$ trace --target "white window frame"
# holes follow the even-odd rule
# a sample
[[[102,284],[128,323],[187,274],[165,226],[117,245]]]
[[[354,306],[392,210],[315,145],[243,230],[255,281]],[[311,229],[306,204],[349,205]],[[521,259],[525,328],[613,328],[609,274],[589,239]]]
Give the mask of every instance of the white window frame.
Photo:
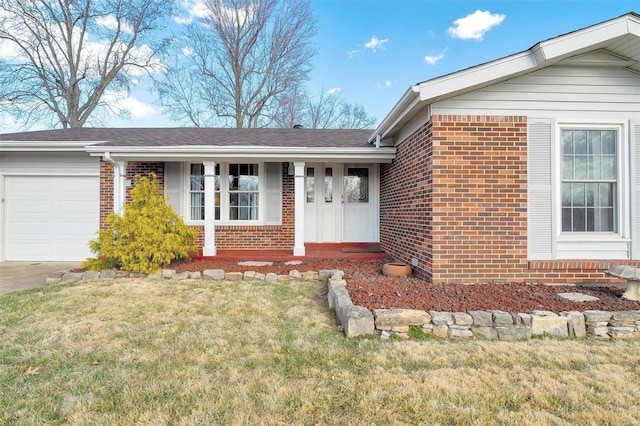
[[[553,187],[555,206],[554,211],[555,233],[557,242],[592,243],[596,244],[609,241],[614,242],[630,241],[630,222],[631,218],[629,189],[630,185],[630,170],[629,127],[627,121],[609,121],[605,120],[591,121],[574,120],[570,121],[560,121],[556,123],[554,148],[553,152],[554,172]],[[617,148],[617,174],[616,178],[617,188],[616,198],[618,203],[616,220],[618,224],[617,232],[572,232],[562,231],[562,148],[561,129],[573,129],[596,130],[615,130],[619,138]]]
[[[216,225],[247,226],[254,226],[263,224],[265,212],[266,185],[265,181],[266,177],[266,164],[261,162],[232,161],[234,162],[215,162],[219,165],[220,171],[220,219],[215,221]],[[229,163],[238,164],[258,164],[258,198],[258,220],[229,220]],[[184,199],[184,220],[189,225],[202,226],[206,220],[191,220],[190,176],[191,164],[201,164],[197,162],[189,162],[184,169],[184,190],[187,195]],[[208,192],[205,188],[205,197]]]

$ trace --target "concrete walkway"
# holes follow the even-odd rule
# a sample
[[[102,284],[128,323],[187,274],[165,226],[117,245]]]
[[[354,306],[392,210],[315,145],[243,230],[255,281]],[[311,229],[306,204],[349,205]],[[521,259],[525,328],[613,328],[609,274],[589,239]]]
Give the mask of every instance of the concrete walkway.
[[[63,271],[80,267],[81,262],[0,262],[0,296],[11,292],[25,290],[33,288],[44,287],[46,278],[51,274],[59,271]]]

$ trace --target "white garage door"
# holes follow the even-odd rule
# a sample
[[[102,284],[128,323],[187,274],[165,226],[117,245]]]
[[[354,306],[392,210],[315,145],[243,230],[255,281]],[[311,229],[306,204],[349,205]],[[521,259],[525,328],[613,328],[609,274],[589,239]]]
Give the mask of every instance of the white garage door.
[[[99,178],[83,176],[7,176],[5,180],[5,255],[6,261],[71,261],[84,260],[91,255],[87,243],[94,238],[99,225]]]

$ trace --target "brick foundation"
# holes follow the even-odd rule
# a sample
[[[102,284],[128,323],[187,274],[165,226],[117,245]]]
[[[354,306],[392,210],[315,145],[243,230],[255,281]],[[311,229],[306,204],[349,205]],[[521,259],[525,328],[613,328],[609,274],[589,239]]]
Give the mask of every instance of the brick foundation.
[[[525,281],[565,283],[572,282],[618,282],[604,273],[611,265],[634,263],[624,260],[607,262],[591,261],[576,261],[530,262],[527,258],[527,118],[520,116],[436,116],[398,146],[396,160],[381,167],[381,247],[399,261],[410,263],[416,258],[415,274],[433,282],[508,282]]]

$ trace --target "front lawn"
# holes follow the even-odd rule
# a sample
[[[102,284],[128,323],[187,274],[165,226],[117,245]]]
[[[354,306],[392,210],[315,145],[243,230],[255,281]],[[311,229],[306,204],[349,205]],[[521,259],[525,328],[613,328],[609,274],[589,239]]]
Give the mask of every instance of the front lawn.
[[[338,332],[334,314],[326,307],[324,286],[314,282],[161,282],[142,280],[104,280],[54,286],[0,297],[0,424],[107,424],[111,425],[278,424],[521,424],[635,424],[640,422],[640,343],[540,339],[516,343],[477,341],[401,340],[381,341],[376,338],[347,340]]]

